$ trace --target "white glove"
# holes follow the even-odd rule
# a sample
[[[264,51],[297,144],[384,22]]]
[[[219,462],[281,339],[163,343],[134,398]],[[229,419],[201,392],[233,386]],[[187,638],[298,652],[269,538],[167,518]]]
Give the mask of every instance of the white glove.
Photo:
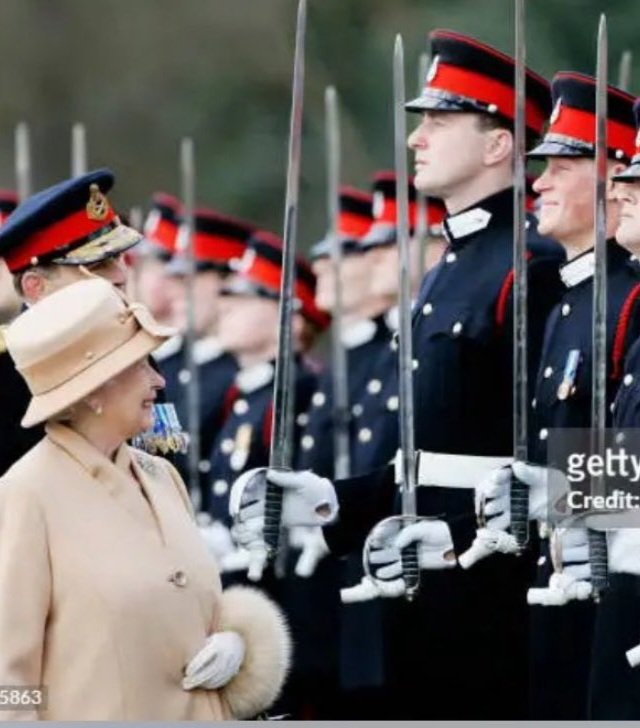
[[[477,562],[495,553],[519,553],[519,547],[515,538],[508,532],[511,522],[511,485],[513,476],[529,487],[529,520],[543,519],[547,516],[551,493],[553,503],[567,491],[567,478],[560,470],[533,465],[520,461],[515,461],[511,466],[495,470],[479,483],[475,490],[476,515],[487,523],[484,527],[479,529],[471,547],[459,557],[460,566],[467,569]]]
[[[190,690],[197,688],[212,690],[218,689],[224,686],[238,674],[245,657],[245,643],[243,639],[237,632],[227,631],[215,633],[208,638],[204,646],[191,660],[185,670],[185,676],[182,682],[183,689]]]
[[[640,644],[628,650],[625,654],[628,664],[633,668],[637,667],[640,663]]]
[[[223,556],[219,563],[220,573],[224,573],[240,571],[245,571],[249,568],[250,562],[250,553],[246,548],[238,547],[227,553]]]
[[[219,521],[214,521],[206,525],[199,525],[199,529],[209,551],[219,563],[224,557],[235,550],[234,544],[229,530],[224,524]]]
[[[294,573],[301,578],[308,578],[313,575],[318,564],[330,551],[327,545],[321,527],[295,527],[290,529],[289,536],[289,542],[292,547],[302,550],[295,566]]]
[[[267,480],[283,489],[283,496],[281,525],[290,528],[296,526],[324,526],[335,520],[339,509],[336,493],[332,484],[328,479],[319,477],[311,471],[282,471],[257,468],[242,474],[234,483],[231,490],[229,502],[229,513],[234,520],[233,535],[237,543],[250,551],[250,564],[248,576],[251,580],[259,580],[266,563],[267,551],[264,539],[264,515]]]
[[[367,540],[363,557],[365,570],[368,574],[358,586],[341,590],[341,600],[346,603],[365,600],[378,597],[398,597],[405,593],[406,587],[402,574],[402,550],[413,544],[417,544],[419,568],[426,570],[436,570],[452,568],[456,566],[451,535],[448,525],[442,520],[422,519],[403,528],[401,518],[387,519],[376,526]]]
[[[554,566],[556,570],[550,577],[548,588],[532,588],[528,590],[527,598],[528,604],[547,606],[561,606],[573,600],[583,601],[589,598],[592,592],[588,537],[586,529],[580,528],[554,529],[551,539],[551,548],[554,555]]]

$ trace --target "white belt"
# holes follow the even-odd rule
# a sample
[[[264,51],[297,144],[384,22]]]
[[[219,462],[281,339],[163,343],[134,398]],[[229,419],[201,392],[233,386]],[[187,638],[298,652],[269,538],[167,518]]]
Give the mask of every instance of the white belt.
[[[512,457],[461,455],[416,451],[417,486],[436,486],[454,488],[473,488],[492,471],[510,465],[513,461]],[[397,483],[401,482],[402,466],[400,449],[396,455],[394,464],[395,468],[395,479]]]

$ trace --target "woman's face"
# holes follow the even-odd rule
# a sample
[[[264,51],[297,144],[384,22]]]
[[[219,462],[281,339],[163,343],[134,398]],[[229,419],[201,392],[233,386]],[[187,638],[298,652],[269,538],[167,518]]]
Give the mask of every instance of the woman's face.
[[[148,358],[145,357],[116,376],[93,393],[91,397],[100,405],[102,411],[100,417],[105,426],[124,441],[152,427],[154,422],[153,405],[156,399],[158,390],[163,389],[166,381],[150,364]]]

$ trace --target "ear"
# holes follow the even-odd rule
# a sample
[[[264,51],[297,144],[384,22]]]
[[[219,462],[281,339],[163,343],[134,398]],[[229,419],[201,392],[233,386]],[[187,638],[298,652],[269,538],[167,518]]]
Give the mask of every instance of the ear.
[[[35,270],[28,270],[22,275],[21,283],[22,297],[29,303],[34,303],[43,298],[47,291],[47,278]]]
[[[513,151],[513,135],[508,129],[498,129],[489,130],[485,135],[485,143],[484,162],[486,166],[493,166],[499,164],[509,158]]]

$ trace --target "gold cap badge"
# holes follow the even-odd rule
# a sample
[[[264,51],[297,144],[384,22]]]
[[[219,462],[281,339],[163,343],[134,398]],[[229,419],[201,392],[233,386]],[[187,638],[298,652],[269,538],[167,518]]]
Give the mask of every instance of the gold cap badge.
[[[107,217],[109,210],[109,205],[105,196],[100,190],[97,184],[94,183],[90,185],[90,197],[86,207],[87,216],[90,220],[101,221]]]

